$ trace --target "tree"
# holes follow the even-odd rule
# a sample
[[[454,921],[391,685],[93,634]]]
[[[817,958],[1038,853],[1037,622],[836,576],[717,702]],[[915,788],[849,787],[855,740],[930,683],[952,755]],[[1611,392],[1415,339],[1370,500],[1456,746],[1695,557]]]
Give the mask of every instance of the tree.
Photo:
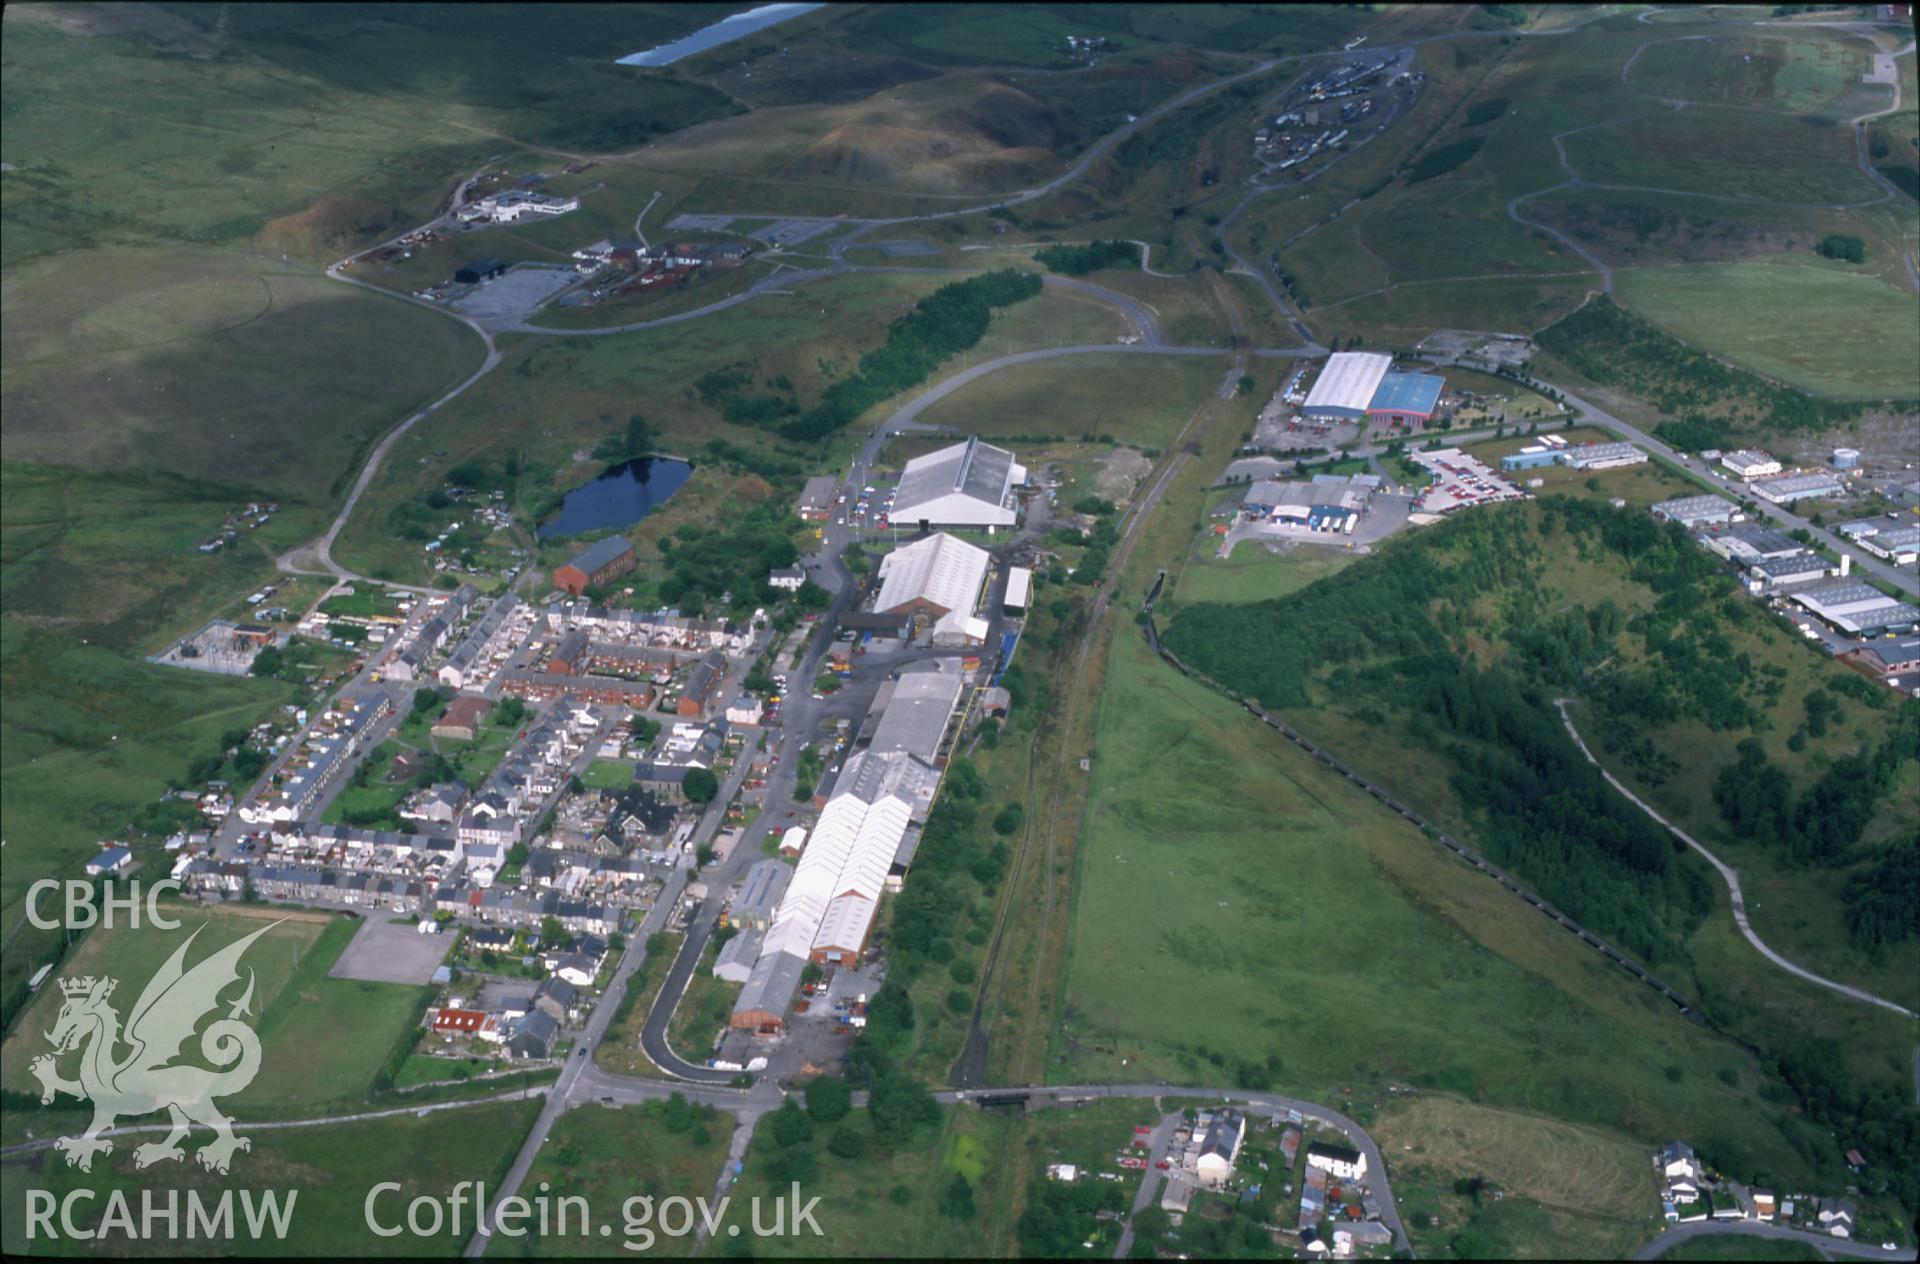
[[[711,863],[716,854],[711,843],[702,843],[697,847],[695,855],[696,868],[703,867]]]
[[[807,1112],[822,1125],[835,1123],[847,1116],[851,1109],[852,1088],[845,1080],[837,1077],[821,1076],[808,1083],[805,1090]]]
[[[851,1160],[859,1158],[865,1150],[865,1143],[859,1134],[850,1128],[843,1127],[835,1130],[830,1136],[827,1147],[829,1152],[837,1158]]]
[[[571,937],[556,917],[548,915],[542,917],[540,925],[540,942],[542,946],[550,948],[563,946],[571,941]]]
[[[806,986],[817,984],[823,976],[823,969],[818,963],[808,962],[801,971],[800,982]]]
[[[776,1145],[783,1147],[799,1146],[810,1142],[813,1134],[813,1120],[794,1098],[788,1098],[778,1111],[774,1112],[770,1121],[771,1135]]]
[[[709,769],[691,768],[685,772],[682,782],[682,790],[689,801],[703,806],[711,802],[719,791],[719,781]]]
[[[819,1172],[819,1164],[810,1147],[802,1144],[777,1150],[768,1166],[770,1184],[775,1188],[784,1188],[795,1182],[803,1186],[815,1181]]]
[[[962,1174],[956,1173],[942,1192],[938,1209],[952,1219],[965,1220],[972,1218],[977,1213],[971,1185]]]
[[[249,668],[250,674],[259,677],[273,677],[280,674],[285,664],[284,657],[278,648],[268,645],[257,653]]]

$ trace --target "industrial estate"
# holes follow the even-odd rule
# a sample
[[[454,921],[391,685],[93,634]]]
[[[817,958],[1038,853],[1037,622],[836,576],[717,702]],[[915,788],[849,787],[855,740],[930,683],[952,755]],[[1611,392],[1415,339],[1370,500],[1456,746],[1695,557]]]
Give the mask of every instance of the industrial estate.
[[[1920,1186],[1920,120],[1912,6],[1641,6],[318,6],[15,4],[5,14],[4,851],[0,1246],[13,1253],[1253,1258],[1914,1258]]]

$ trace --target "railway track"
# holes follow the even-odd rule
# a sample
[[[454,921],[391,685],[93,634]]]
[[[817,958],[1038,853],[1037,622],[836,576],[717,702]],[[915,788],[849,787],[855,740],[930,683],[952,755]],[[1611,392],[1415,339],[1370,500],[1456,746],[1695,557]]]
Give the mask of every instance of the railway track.
[[[1019,890],[1025,889],[1016,876],[1039,864],[1035,879],[1040,890],[1039,932],[1035,940],[1036,964],[1028,980],[1026,1003],[1031,1012],[1041,1004],[1043,981],[1058,973],[1045,968],[1059,897],[1058,861],[1061,848],[1061,819],[1068,788],[1075,722],[1091,658],[1115,589],[1148,522],[1176,476],[1195,455],[1190,442],[1198,429],[1237,395],[1237,384],[1249,364],[1246,318],[1236,296],[1217,273],[1210,278],[1234,332],[1233,358],[1217,392],[1197,407],[1161,458],[1145,491],[1128,510],[1120,538],[1110,556],[1107,571],[1087,610],[1085,629],[1075,649],[1058,718],[1061,726],[1044,821],[1031,820],[1024,830],[1010,871],[1017,879],[1008,883],[1000,904],[967,1039],[948,1079],[958,1088],[985,1084],[988,1047],[985,1020]],[[1038,764],[1029,760],[1023,797],[1028,804],[1038,801]],[[1028,1050],[1022,1049],[1019,1071],[1039,1075],[1045,1068],[1027,1066]]]

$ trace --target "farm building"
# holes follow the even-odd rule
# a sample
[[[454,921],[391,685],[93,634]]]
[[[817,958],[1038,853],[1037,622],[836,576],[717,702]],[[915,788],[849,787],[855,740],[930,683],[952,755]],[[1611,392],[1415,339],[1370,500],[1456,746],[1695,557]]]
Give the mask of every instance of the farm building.
[[[124,871],[133,865],[133,857],[127,848],[115,846],[104,849],[88,860],[85,866],[85,872],[90,876],[105,874],[116,874]]]
[[[1843,495],[1845,488],[1838,478],[1826,471],[1801,471],[1790,475],[1758,481],[1751,484],[1754,494],[1775,504],[1791,504],[1799,500],[1826,498]]]
[[[630,542],[619,536],[610,536],[595,543],[555,570],[553,577],[555,586],[573,595],[580,595],[587,587],[599,585],[632,571],[637,564],[637,557]]]
[[[1015,462],[1011,452],[973,438],[906,462],[897,487],[891,520],[902,525],[1013,527],[1018,515],[1013,489],[1026,481],[1026,469]]]
[[[1444,387],[1444,378],[1436,375],[1389,371],[1383,376],[1367,407],[1367,414],[1370,419],[1397,426],[1402,425],[1419,428],[1432,418]]]
[[[1737,450],[1722,454],[1721,464],[1739,478],[1749,480],[1779,474],[1782,468],[1781,464],[1766,453],[1755,450]]]
[[[1354,421],[1364,419],[1379,387],[1391,369],[1392,357],[1380,353],[1346,352],[1332,354],[1321,370],[1302,408],[1303,416],[1315,420]]]
[[[933,619],[933,638],[936,643],[979,644],[987,634],[987,621],[974,618],[977,598],[982,588],[989,563],[988,552],[944,533],[938,533],[887,554],[877,567],[882,586],[874,607],[877,612]]]
[[[1707,525],[1732,523],[1741,516],[1736,504],[1711,494],[1678,498],[1654,504],[1649,510],[1657,519],[1674,522],[1688,528]]]
[[[498,257],[488,257],[467,263],[455,271],[454,278],[456,283],[471,285],[500,276],[506,270],[503,262]]]

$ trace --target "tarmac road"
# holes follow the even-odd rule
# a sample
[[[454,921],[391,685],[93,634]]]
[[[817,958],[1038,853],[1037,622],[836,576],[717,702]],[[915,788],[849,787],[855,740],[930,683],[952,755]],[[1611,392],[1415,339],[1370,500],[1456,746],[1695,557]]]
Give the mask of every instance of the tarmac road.
[[[1914,1249],[1888,1251],[1875,1243],[1857,1242],[1756,1221],[1703,1221],[1672,1226],[1635,1253],[1633,1260],[1656,1260],[1680,1244],[1696,1238],[1729,1235],[1804,1243],[1830,1258],[1836,1257],[1910,1262],[1916,1258]]]

